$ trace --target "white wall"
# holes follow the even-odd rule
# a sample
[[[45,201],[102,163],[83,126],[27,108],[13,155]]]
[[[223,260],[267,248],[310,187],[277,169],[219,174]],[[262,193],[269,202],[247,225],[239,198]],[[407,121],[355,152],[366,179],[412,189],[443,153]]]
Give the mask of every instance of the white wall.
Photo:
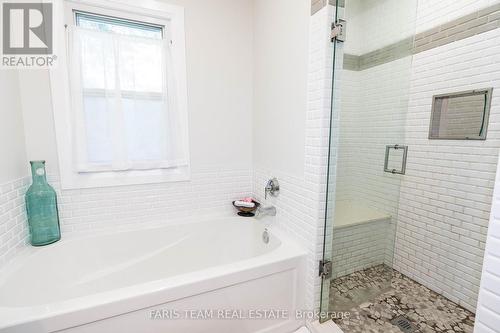
[[[29,173],[29,168],[26,157],[24,137],[23,120],[21,110],[21,103],[19,91],[18,73],[14,70],[2,70],[0,73],[0,100],[2,105],[0,107],[0,153],[1,159],[0,180],[0,184],[22,177]]]
[[[0,267],[13,257],[24,245],[27,233],[26,215],[24,205],[24,196],[27,186],[26,176],[30,169],[26,158],[23,123],[19,90],[18,73],[13,70],[0,70],[0,163]]]
[[[254,0],[254,95],[253,142],[254,164],[257,168],[261,168],[288,173],[292,175],[302,177],[304,172],[305,125],[307,105],[307,88],[309,37],[310,0],[295,0],[291,2],[287,0]]]
[[[52,110],[49,74],[46,70],[24,70],[19,72],[20,88],[20,93],[24,125],[26,147],[25,147],[28,160],[46,160],[48,171],[51,173],[56,173],[58,169],[58,162],[57,151]]]
[[[189,114],[190,124],[191,162],[194,170],[202,166],[211,165],[249,168],[252,162],[252,146],[253,60],[252,0],[161,0],[167,3],[180,5],[185,7]]]

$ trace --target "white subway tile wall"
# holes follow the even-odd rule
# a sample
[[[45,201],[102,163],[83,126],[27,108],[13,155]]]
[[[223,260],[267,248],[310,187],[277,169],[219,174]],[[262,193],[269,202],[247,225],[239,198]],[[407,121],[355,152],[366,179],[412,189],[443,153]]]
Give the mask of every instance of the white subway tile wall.
[[[251,195],[252,174],[251,170],[228,170],[223,167],[216,167],[193,172],[190,181],[184,182],[164,183],[106,188],[71,190],[61,190],[57,177],[49,177],[49,181],[55,187],[59,197],[62,228],[63,234],[83,230],[122,227],[129,225],[165,224],[176,223],[180,220],[199,216],[210,217],[228,215],[234,212],[231,201]]]
[[[498,90],[500,75],[497,67],[500,51],[497,30],[489,32],[416,55],[414,61],[408,57],[360,72],[343,71],[341,124],[341,133],[337,198],[360,201],[375,207],[382,207],[392,213],[396,224],[398,210],[400,215],[395,264],[397,269],[469,309],[474,311],[476,304],[489,208],[499,144],[498,121],[498,99],[494,98],[488,142],[451,141],[427,141],[432,98],[434,94],[493,86]],[[456,1],[445,6],[435,3],[425,3],[421,0],[419,4],[419,27],[427,30],[443,22],[437,19],[430,23],[425,23],[427,8],[439,12],[436,17],[444,18],[448,21],[499,2],[485,1]],[[404,179],[399,201],[399,180],[391,175],[381,175],[383,144],[402,142],[410,146],[407,175]],[[376,141],[380,147],[377,151],[363,150],[364,143]],[[376,137],[367,137],[368,128],[362,129],[363,122],[376,132]],[[407,113],[405,106],[408,99],[408,82],[412,87],[410,93],[410,108]],[[362,118],[356,119],[356,114],[359,109],[363,109]],[[400,127],[401,132],[393,130]]]
[[[232,170],[217,167],[193,172],[190,182],[167,183],[75,190],[61,190],[57,175],[49,175],[49,183],[57,190],[62,236],[79,231],[110,229],[177,223],[183,220],[199,217],[203,218],[226,216],[235,213],[231,201],[252,195],[252,173],[250,169]],[[29,176],[22,179],[0,186],[0,267],[13,257],[27,242],[28,235],[24,201],[24,195],[31,181]]]
[[[498,332],[500,320],[500,164],[497,167],[497,174],[493,198],[492,209],[490,216],[489,228],[483,268],[483,274],[481,280],[481,286],[476,315],[475,333],[491,333]]]
[[[352,202],[354,206],[368,206],[392,215],[392,219],[383,225],[368,226],[352,228],[352,232],[357,231],[362,238],[372,232],[373,238],[366,238],[364,245],[372,245],[361,250],[361,238],[354,242],[349,253],[348,246],[335,231],[333,236],[335,276],[341,276],[367,267],[370,262],[376,264],[385,263],[392,266],[401,176],[383,172],[386,145],[404,144],[404,129],[407,110],[412,58],[407,56],[396,60],[357,70],[342,70],[343,79],[341,83],[342,96],[340,110],[340,132],[338,168],[339,172],[336,195],[338,200],[346,200]],[[361,55],[400,41],[414,35],[416,15],[416,0],[402,2],[393,0],[382,1],[374,0],[365,1],[355,0],[347,2],[346,17],[349,23],[348,37],[345,43],[346,53]]]
[[[355,130],[356,120],[350,120],[362,107],[362,76],[363,72],[359,71],[343,70],[341,86],[342,94],[340,107],[336,107],[335,110],[339,115],[340,128],[338,132],[339,139],[338,158],[337,163],[338,171],[336,187],[336,199],[339,200],[353,201],[355,199],[352,185],[355,181],[355,174],[352,169],[358,162],[356,157],[357,149],[353,150],[349,150],[346,145],[349,141],[351,130]]]
[[[438,1],[432,0],[418,0],[417,25],[417,33],[425,31],[459,18],[492,5],[498,4],[499,0],[442,0]]]
[[[415,32],[415,27],[417,0],[407,0],[403,1],[399,0],[347,0],[346,5],[346,12],[348,24],[346,46],[346,53],[356,55],[362,55],[401,41],[406,38],[413,36]]]
[[[339,179],[337,194],[339,199],[353,201],[385,211],[396,217],[399,197],[399,187],[402,177],[397,175],[384,172],[384,161],[386,145],[403,144],[405,139],[405,126],[411,70],[411,57],[406,57],[395,61],[358,72],[343,70],[343,77],[347,79],[342,82],[342,101],[340,115],[340,141],[338,165],[339,169]]]
[[[341,228],[342,229],[334,229],[333,236],[333,256],[332,260],[334,264],[333,269],[333,278],[344,276],[361,270],[383,264],[392,265],[392,262],[386,262],[386,253],[388,246],[388,232],[392,229],[390,219],[375,222]]]
[[[340,140],[338,166],[339,174],[337,186],[337,199],[352,201],[355,206],[368,206],[387,213],[392,216],[391,222],[382,230],[377,231],[385,234],[385,258],[381,261],[392,266],[394,250],[394,241],[399,201],[400,187],[402,176],[384,172],[384,161],[386,145],[404,144],[405,138],[404,134],[411,70],[411,57],[406,57],[395,61],[361,71],[342,70],[342,99],[340,115]],[[341,272],[352,272],[353,267],[366,268],[362,262],[357,264],[343,259],[336,270],[341,277]],[[358,258],[357,251],[354,247],[352,255]],[[338,237],[334,234],[334,242]]]
[[[472,311],[476,308],[492,193],[500,144],[500,71],[498,65],[500,61],[500,28],[482,34],[414,55],[409,106],[406,128],[406,143],[410,148],[406,175],[403,179],[399,204],[399,217],[396,246],[395,268],[419,282]],[[487,141],[443,141],[427,139],[431,112],[432,95],[487,87],[494,88],[488,136]]]
[[[318,264],[318,251],[319,251],[317,239],[319,236],[318,231],[321,221],[318,212],[320,208],[318,200],[319,199],[318,186],[314,180],[306,180],[305,177],[297,177],[289,175],[273,170],[256,170],[254,173],[254,183],[253,196],[264,205],[274,205],[277,210],[277,215],[273,218],[266,218],[270,223],[270,229],[276,228],[292,237],[297,241],[306,249],[308,254],[306,265],[306,308],[310,310],[314,309],[318,295],[315,294],[319,285],[317,272]],[[269,197],[265,201],[264,188],[268,180],[276,176],[280,183],[280,192],[278,197]]]
[[[29,177],[25,177],[6,183],[0,185],[0,268],[4,265],[23,249],[26,245],[27,241],[28,231],[27,219],[25,207],[25,201],[24,196],[28,187],[29,181]]]

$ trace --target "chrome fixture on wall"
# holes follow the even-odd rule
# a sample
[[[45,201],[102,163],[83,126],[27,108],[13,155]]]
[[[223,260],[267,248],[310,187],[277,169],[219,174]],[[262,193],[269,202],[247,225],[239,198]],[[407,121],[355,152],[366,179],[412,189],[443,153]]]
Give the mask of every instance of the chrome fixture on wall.
[[[265,206],[261,206],[256,210],[255,215],[255,217],[258,219],[263,217],[266,216],[276,216],[277,214],[277,210],[275,206],[269,206],[263,207]]]
[[[268,192],[271,196],[273,196],[275,197],[279,195],[280,190],[280,186],[278,181],[277,178],[273,178],[269,180],[265,188],[265,199],[267,199]]]
[[[395,144],[397,145],[390,145],[386,146],[385,159],[384,168],[384,172],[395,174],[405,175],[406,171],[407,158],[408,150],[408,146],[401,145]],[[398,170],[389,168],[389,162],[391,149],[396,151],[401,150],[403,150],[403,154],[401,162],[401,168]]]
[[[331,38],[331,42],[339,41],[340,42],[345,42],[346,38],[346,30],[347,24],[346,20],[342,19],[338,19],[336,22],[332,23],[331,29],[331,33],[330,38]]]

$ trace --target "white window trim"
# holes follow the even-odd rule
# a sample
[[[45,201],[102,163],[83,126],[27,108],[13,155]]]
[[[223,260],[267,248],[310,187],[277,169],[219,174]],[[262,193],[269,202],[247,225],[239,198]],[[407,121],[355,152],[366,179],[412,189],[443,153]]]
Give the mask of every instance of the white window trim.
[[[184,23],[184,7],[169,5],[157,1],[149,0],[136,1],[130,0],[65,0],[54,2],[55,45],[59,46],[57,50],[57,66],[50,70],[50,78],[54,119],[55,125],[61,183],[62,189],[74,189],[168,182],[181,181],[186,181],[190,179],[189,156],[187,166],[169,169],[141,170],[114,172],[78,173],[74,164],[72,139],[73,135],[71,125],[71,104],[69,92],[69,80],[67,68],[67,48],[65,24],[74,24],[72,13],[73,8],[93,12],[97,14],[116,16],[138,21],[160,24],[168,27],[168,35],[172,41],[172,49],[174,61],[174,68],[176,75],[177,101],[183,124],[186,148],[188,152],[189,145],[187,129],[188,120],[187,111],[187,90]]]

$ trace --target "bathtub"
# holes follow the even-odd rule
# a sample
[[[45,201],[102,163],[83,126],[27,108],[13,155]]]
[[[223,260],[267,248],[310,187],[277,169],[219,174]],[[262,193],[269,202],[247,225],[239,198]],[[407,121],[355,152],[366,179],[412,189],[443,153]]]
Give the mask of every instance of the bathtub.
[[[252,219],[229,218],[157,228],[142,229],[65,238],[59,242],[43,248],[29,248],[0,272],[0,332],[25,333],[60,332],[77,333],[122,332],[173,332],[177,333],[216,332],[290,332],[304,324],[294,311],[303,309],[305,251],[285,236],[271,232],[269,242],[263,242],[264,225]]]

